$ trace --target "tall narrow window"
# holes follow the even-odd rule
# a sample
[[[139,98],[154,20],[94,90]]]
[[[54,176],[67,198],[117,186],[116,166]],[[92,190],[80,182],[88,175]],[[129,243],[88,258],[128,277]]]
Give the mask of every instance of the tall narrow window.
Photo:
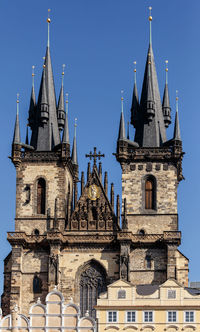
[[[41,177],[38,181],[37,186],[37,214],[45,214],[45,204],[46,188],[46,184],[44,179],[42,178]]]
[[[145,209],[154,209],[154,184],[152,179],[147,179],[145,185]]]

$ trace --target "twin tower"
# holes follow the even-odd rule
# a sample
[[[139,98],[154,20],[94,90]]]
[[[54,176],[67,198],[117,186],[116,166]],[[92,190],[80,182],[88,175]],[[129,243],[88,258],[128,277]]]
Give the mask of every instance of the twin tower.
[[[82,316],[89,310],[89,315],[95,317],[94,307],[100,293],[104,292],[109,284],[120,278],[134,284],[160,284],[169,278],[173,278],[183,285],[188,284],[188,259],[178,250],[181,240],[181,234],[178,228],[177,199],[177,187],[182,178],[182,146],[177,108],[176,113],[173,138],[167,141],[166,129],[171,122],[171,112],[167,80],[164,89],[163,103],[161,103],[151,39],[150,38],[141,97],[139,102],[136,83],[134,83],[131,113],[131,123],[135,129],[135,137],[133,141],[126,137],[123,111],[122,107],[117,143],[116,158],[122,168],[122,200],[118,195],[115,201],[113,184],[108,198],[108,187],[107,172],[103,179],[101,162],[98,166],[96,160],[99,155],[96,150],[89,156],[94,159],[93,165],[88,164],[87,177],[82,171],[80,195],[78,195],[77,185],[79,178],[75,133],[71,154],[67,113],[64,106],[64,88],[62,83],[58,104],[56,99],[52,69],[49,43],[47,47],[37,103],[33,85],[32,89],[28,120],[32,134],[30,141],[27,136],[25,144],[20,141],[19,118],[17,111],[11,159],[16,169],[16,203],[15,232],[8,232],[8,240],[13,249],[5,259],[4,276],[4,291],[2,295],[2,307],[4,315],[8,314],[17,303],[21,312],[27,315],[30,305],[36,301],[39,296],[43,303],[48,292],[56,285],[66,298],[72,297],[75,303],[80,305]]]

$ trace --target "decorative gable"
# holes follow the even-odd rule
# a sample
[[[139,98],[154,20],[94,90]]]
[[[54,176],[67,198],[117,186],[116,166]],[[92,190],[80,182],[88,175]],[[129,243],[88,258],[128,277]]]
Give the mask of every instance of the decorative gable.
[[[101,181],[100,176],[97,169],[96,164],[94,164],[92,173],[89,173],[86,185],[85,186],[73,212],[71,218],[71,222],[70,224],[71,230],[79,230],[83,231],[87,230],[100,231],[111,231],[117,228],[117,219],[114,212]]]

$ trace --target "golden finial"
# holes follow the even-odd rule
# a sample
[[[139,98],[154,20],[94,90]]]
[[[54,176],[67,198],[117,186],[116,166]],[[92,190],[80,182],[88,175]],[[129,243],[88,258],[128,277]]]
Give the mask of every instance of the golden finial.
[[[151,10],[152,12],[152,7],[150,5],[149,10],[149,21],[152,21]]]
[[[62,74],[64,77],[64,70],[66,65],[64,63],[62,66],[63,69]]]
[[[177,102],[179,98],[178,97],[178,90],[176,90],[176,100]]]
[[[32,69],[32,86],[34,86],[34,81],[35,71],[34,73],[35,66],[33,64]]]
[[[121,101],[125,100],[124,99],[123,96],[124,90],[121,90]]]
[[[134,66],[134,72],[136,72],[136,66],[137,62],[135,61],[133,62]]]
[[[68,98],[69,94],[67,92],[66,94],[66,104],[68,104]]]
[[[75,127],[76,129],[77,125],[77,118],[75,118],[74,128]]]
[[[19,93],[17,93],[17,116],[19,113]]]
[[[45,55],[43,58],[44,64],[43,63],[43,68],[45,68]]]
[[[47,20],[48,26],[48,38],[47,45],[49,48],[50,44],[50,24],[51,20],[49,16],[50,16],[50,11],[52,10],[48,9],[48,16]]]
[[[165,60],[165,65],[166,79],[166,85],[168,82],[168,60]]]
[[[124,90],[121,90],[121,113],[123,113],[123,100],[124,100],[123,96]]]
[[[51,22],[50,15],[51,9],[48,9],[48,14],[47,23],[50,23]]]
[[[136,84],[136,66],[137,62],[135,61],[133,62],[134,66],[134,81]]]

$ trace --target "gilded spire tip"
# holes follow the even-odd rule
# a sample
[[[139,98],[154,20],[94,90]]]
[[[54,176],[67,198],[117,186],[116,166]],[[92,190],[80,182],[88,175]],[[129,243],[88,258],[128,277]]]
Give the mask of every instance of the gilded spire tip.
[[[166,84],[168,84],[168,60],[165,60],[165,65],[166,79]]]
[[[152,19],[151,10],[152,12],[152,7],[149,7],[149,17],[150,31],[150,44],[152,44],[152,29],[151,25]]]
[[[123,113],[123,100],[124,100],[123,96],[124,90],[121,90],[121,113]]]
[[[178,101],[179,99],[178,94],[178,90],[176,90],[176,111],[178,114]]]
[[[137,72],[136,67],[137,62],[135,61],[133,62],[134,66],[134,81],[136,84],[136,70]]]
[[[35,66],[33,64],[32,69],[32,85],[34,88],[34,81],[35,71],[34,73]]]
[[[48,34],[47,47],[51,46],[50,45],[50,21],[51,23],[50,15],[50,11],[52,10],[48,9],[48,16],[47,20],[48,26]]]
[[[76,130],[77,124],[77,118],[75,118],[75,121],[74,126]]]

